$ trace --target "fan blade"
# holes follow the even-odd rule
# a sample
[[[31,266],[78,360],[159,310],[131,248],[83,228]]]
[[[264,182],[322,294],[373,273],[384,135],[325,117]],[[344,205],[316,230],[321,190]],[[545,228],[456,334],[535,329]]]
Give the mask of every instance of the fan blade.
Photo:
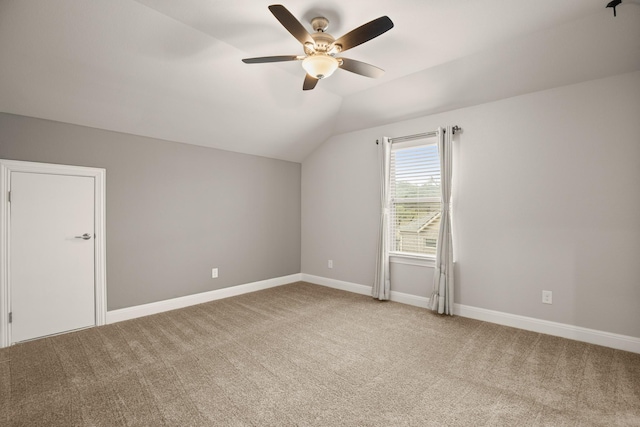
[[[268,6],[269,9],[279,22],[302,44],[309,43],[314,44],[314,40],[309,33],[303,26],[284,6],[275,4]]]
[[[303,86],[303,90],[310,90],[314,89],[318,81],[319,80],[307,74],[304,81]]]
[[[288,61],[292,61],[302,59],[295,55],[288,55],[286,56],[274,56],[262,57],[248,58],[242,59],[242,62],[249,64],[260,63],[281,62]]]
[[[369,64],[359,61],[351,59],[345,58],[338,58],[341,63],[340,68],[347,71],[357,74],[373,78],[377,78],[384,75],[384,70]]]
[[[370,40],[380,35],[393,28],[394,24],[387,16],[383,16],[367,23],[355,29],[336,40],[333,44],[342,46],[341,52],[343,52]]]

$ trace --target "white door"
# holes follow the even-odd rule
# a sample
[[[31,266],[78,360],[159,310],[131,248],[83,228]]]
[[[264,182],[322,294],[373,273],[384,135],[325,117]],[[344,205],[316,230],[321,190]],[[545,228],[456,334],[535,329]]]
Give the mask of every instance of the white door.
[[[94,220],[94,177],[20,172],[13,171],[10,176],[11,199],[10,203],[9,258],[9,290],[12,316],[11,327],[11,342],[18,342],[95,325],[95,321]]]

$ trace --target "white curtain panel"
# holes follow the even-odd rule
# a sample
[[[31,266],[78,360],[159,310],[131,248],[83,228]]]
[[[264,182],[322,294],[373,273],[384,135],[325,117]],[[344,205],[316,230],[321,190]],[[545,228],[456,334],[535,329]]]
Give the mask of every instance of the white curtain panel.
[[[391,146],[391,142],[388,137],[384,137],[379,141],[380,171],[380,190],[381,214],[378,243],[378,247],[375,279],[372,291],[372,296],[380,300],[389,300],[390,296],[389,261],[389,232],[388,230],[390,217],[389,200],[390,174]]]
[[[441,219],[436,251],[436,257],[434,277],[434,288],[429,301],[431,309],[441,314],[453,315],[454,291],[453,250],[450,207],[452,175],[452,147],[453,133],[451,127],[447,127],[445,131],[439,127],[438,149],[440,157],[441,173]]]

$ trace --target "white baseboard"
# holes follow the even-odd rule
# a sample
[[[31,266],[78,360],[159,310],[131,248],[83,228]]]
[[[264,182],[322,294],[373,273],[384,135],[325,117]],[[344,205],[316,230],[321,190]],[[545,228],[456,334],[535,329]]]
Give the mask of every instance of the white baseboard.
[[[317,276],[302,273],[302,277],[301,280],[307,282],[332,288],[370,296],[372,292],[372,288],[369,286]],[[424,308],[428,308],[429,298],[416,296],[391,290],[390,296],[391,301]]]
[[[591,329],[581,327],[577,326],[517,315],[458,304],[454,304],[454,313],[461,316],[531,331],[575,340],[612,348],[636,353],[640,353],[640,338]]]
[[[458,304],[454,304],[454,314],[465,317],[550,335],[589,343],[640,354],[640,338],[585,328],[577,326],[517,315]],[[371,295],[371,287],[353,283],[301,273],[301,281],[365,295]],[[391,300],[405,304],[426,308],[428,307],[429,298],[422,297],[391,291]]]
[[[429,302],[430,299],[426,297],[422,297],[395,291],[390,292],[391,301],[423,308],[428,308]]]
[[[301,273],[291,275],[224,288],[197,294],[180,297],[168,300],[160,301],[137,306],[109,311],[106,314],[106,323],[109,324],[154,314],[220,299],[231,297],[296,282],[301,280]]]
[[[302,281],[314,284],[359,294],[364,295],[371,295],[373,289],[369,286],[333,279],[302,273],[301,278]]]

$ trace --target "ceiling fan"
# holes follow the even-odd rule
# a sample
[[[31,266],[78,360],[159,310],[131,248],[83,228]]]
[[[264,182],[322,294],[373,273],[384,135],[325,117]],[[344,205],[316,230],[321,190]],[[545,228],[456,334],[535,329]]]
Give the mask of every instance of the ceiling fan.
[[[390,18],[383,16],[367,23],[336,39],[324,30],[328,29],[329,20],[323,17],[316,17],[311,20],[311,24],[315,32],[311,35],[296,18],[283,5],[269,5],[269,9],[279,22],[303,45],[305,55],[291,55],[248,58],[241,60],[248,64],[293,61],[302,61],[302,66],[307,73],[304,80],[303,90],[311,90],[315,87],[319,79],[327,78],[338,68],[368,77],[376,78],[384,75],[384,70],[369,64],[351,59],[338,57],[336,55],[370,40],[390,30],[394,25]]]

